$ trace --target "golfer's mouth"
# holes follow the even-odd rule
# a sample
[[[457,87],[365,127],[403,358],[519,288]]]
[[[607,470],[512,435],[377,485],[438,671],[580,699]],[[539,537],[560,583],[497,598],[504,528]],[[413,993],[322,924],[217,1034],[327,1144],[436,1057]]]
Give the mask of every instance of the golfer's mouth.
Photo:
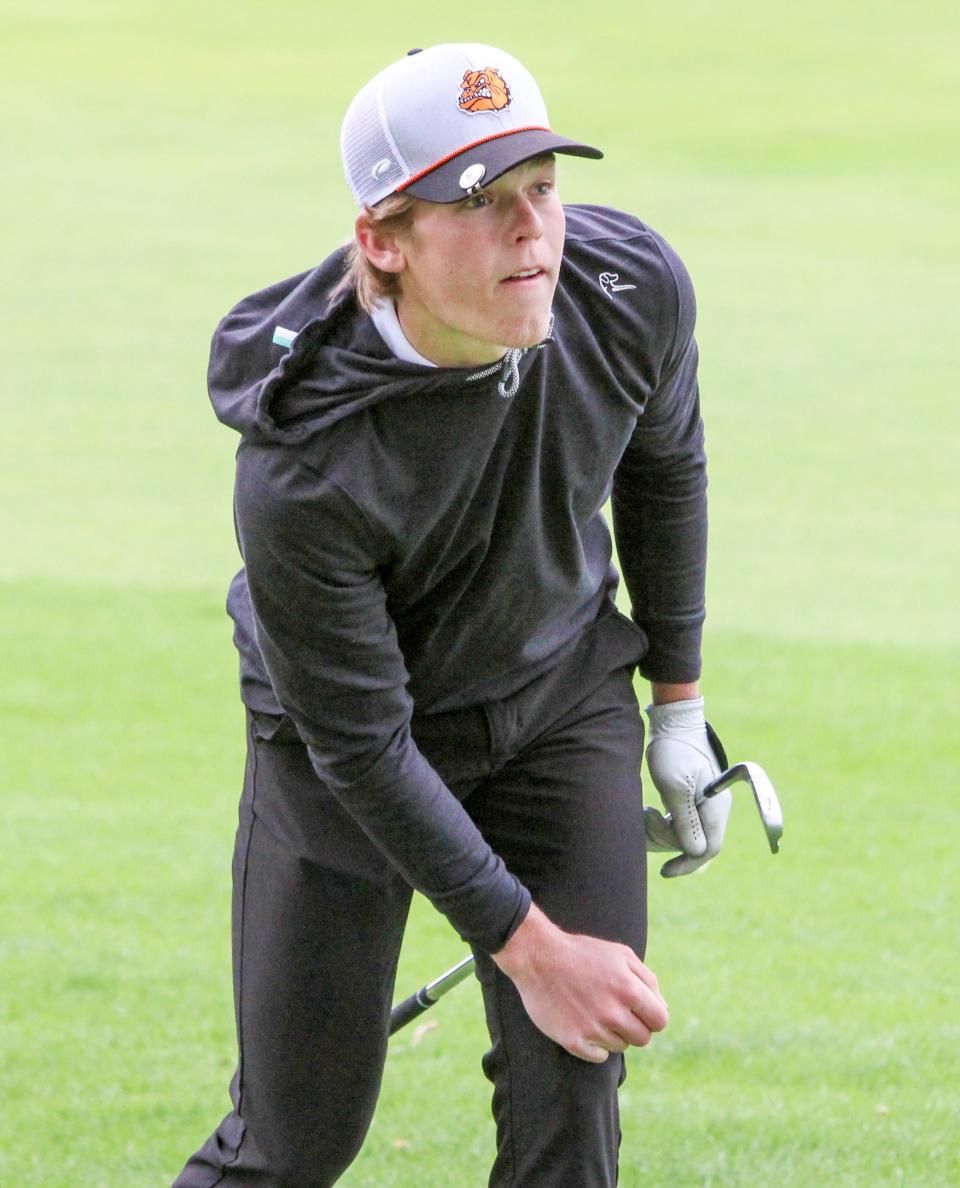
[[[500,283],[514,285],[525,286],[534,284],[543,279],[547,276],[545,269],[537,267],[520,270],[503,279]]]

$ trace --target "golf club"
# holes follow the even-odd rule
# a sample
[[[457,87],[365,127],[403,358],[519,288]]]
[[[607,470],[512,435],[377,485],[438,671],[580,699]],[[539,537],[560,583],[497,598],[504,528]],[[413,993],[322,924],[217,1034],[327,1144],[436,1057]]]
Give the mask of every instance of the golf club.
[[[436,1001],[468,976],[473,968],[474,960],[473,956],[469,956],[415,993],[393,1007],[391,1014],[389,1033],[391,1035],[434,1005]]]
[[[783,816],[781,807],[771,782],[761,766],[752,762],[742,762],[732,766],[702,789],[702,797],[709,798],[738,782],[745,782],[751,787],[768,843],[773,854],[779,852],[779,843],[783,833]]]
[[[780,840],[783,834],[783,816],[780,804],[770,779],[760,765],[752,762],[742,762],[729,767],[703,789],[702,796],[708,798],[739,782],[747,783],[751,788],[771,852],[778,853]],[[391,1014],[389,1034],[393,1034],[434,1005],[441,997],[467,977],[473,968],[474,958],[469,956],[412,995],[393,1007]]]

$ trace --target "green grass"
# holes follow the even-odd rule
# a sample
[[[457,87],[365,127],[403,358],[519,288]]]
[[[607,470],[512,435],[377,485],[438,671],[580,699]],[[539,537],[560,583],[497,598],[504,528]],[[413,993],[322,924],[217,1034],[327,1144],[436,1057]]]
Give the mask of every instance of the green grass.
[[[234,1054],[228,968],[229,861],[243,757],[225,589],[236,563],[229,507],[233,440],[213,419],[202,392],[208,337],[218,317],[241,294],[312,264],[348,233],[352,215],[335,148],[340,112],[356,84],[408,45],[451,39],[503,40],[542,80],[556,125],[606,147],[606,163],[564,162],[563,195],[631,208],[664,232],[687,260],[699,291],[703,389],[711,451],[712,550],[706,688],[711,716],[734,755],[763,762],[777,783],[787,818],[782,854],[771,859],[747,800],[736,806],[723,859],[694,880],[652,881],[650,958],[671,1003],[671,1028],[632,1062],[623,1097],[625,1186],[951,1185],[960,1180],[956,959],[960,640],[955,451],[960,181],[957,152],[960,23],[953,3],[760,5],[492,3],[466,17],[438,3],[352,11],[313,4],[62,1],[1,6],[4,208],[1,272],[6,336],[0,371],[6,430],[0,439],[3,861],[0,865],[0,1183],[26,1188],[160,1188],[219,1118]],[[467,985],[393,1043],[381,1104],[367,1145],[345,1185],[481,1185],[492,1142],[477,991]],[[455,960],[462,948],[445,923],[417,902],[400,984],[411,989]]]

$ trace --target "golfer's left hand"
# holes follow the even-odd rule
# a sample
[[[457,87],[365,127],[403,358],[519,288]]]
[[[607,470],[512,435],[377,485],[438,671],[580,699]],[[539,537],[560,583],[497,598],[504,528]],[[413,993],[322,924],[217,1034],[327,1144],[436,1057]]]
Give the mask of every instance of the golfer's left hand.
[[[666,815],[647,805],[644,811],[648,850],[683,851],[678,856],[666,862],[660,871],[664,877],[675,877],[692,873],[713,859],[721,849],[732,798],[728,789],[709,799],[703,799],[702,789],[721,773],[720,763],[709,738],[705,721],[703,697],[649,706],[650,740],[646,754],[649,773],[662,799]]]

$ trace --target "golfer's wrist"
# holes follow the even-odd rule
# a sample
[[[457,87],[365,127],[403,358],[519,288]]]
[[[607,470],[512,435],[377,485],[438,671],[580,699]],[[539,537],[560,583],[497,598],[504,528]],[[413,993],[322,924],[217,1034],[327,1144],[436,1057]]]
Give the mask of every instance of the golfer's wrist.
[[[685,683],[675,683],[651,681],[651,700],[654,705],[660,705],[699,698],[701,695],[698,681]]]
[[[503,947],[492,955],[493,960],[504,974],[512,978],[522,975],[534,963],[544,947],[558,930],[545,914],[535,904],[531,903],[526,917]]]

